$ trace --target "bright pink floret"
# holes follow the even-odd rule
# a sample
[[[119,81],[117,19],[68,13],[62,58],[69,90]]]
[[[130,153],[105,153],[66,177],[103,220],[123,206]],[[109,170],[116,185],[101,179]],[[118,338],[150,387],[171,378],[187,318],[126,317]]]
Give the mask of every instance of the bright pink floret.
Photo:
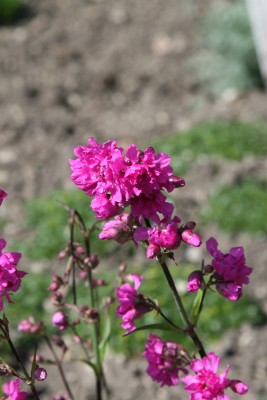
[[[125,283],[117,289],[116,293],[120,304],[117,309],[117,316],[122,318],[123,322],[121,325],[122,328],[126,330],[126,334],[130,333],[136,329],[134,322],[134,320],[141,318],[145,314],[153,309],[153,305],[147,301],[143,295],[137,291],[141,283],[142,277],[132,273],[131,277],[134,283],[134,287],[129,284],[130,283]]]
[[[18,378],[16,379],[11,381],[3,384],[3,392],[6,397],[3,399],[8,400],[23,400],[25,399],[30,395],[26,392],[24,392],[20,390],[20,379]]]
[[[146,347],[143,354],[148,362],[148,366],[146,371],[149,376],[155,381],[161,384],[161,386],[167,385],[168,386],[174,386],[178,385],[179,381],[179,373],[187,374],[187,369],[181,365],[181,357],[180,355],[183,350],[182,346],[174,342],[170,341],[163,342],[157,335],[150,334],[148,339],[146,343]]]
[[[218,243],[214,238],[210,238],[206,243],[206,247],[210,254],[214,257],[211,264],[215,271],[213,275],[216,281],[216,288],[219,293],[230,300],[235,301],[239,299],[242,295],[242,286],[249,283],[249,276],[252,272],[252,268],[245,265],[246,262],[244,254],[244,247],[237,247],[231,248],[229,253],[223,254],[218,248]]]
[[[225,389],[229,387],[233,389],[231,385],[237,381],[232,381],[227,378],[229,367],[228,365],[222,374],[217,374],[220,361],[220,357],[215,355],[214,353],[210,353],[202,359],[194,359],[190,365],[190,369],[196,373],[193,375],[188,375],[181,380],[186,384],[184,389],[190,393],[190,400],[230,400],[230,398],[224,393]],[[248,386],[239,380],[240,387],[242,383],[242,390],[235,391],[240,394],[245,394],[248,390]]]
[[[2,252],[2,251],[6,245],[6,241],[1,238],[0,241],[0,311],[4,308],[3,301],[3,297],[5,297],[9,303],[12,303],[10,296],[10,292],[16,292],[19,288],[21,284],[21,280],[26,274],[26,272],[18,270],[16,267],[21,257],[21,253],[13,252],[12,253],[6,252]]]

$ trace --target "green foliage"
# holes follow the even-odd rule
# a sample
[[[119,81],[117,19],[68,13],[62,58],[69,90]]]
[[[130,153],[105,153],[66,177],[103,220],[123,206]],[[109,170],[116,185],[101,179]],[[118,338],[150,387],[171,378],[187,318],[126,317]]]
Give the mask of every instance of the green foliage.
[[[212,121],[196,125],[190,130],[180,134],[173,134],[159,139],[154,143],[154,147],[159,151],[167,153],[172,157],[171,164],[177,174],[183,174],[190,165],[197,157],[202,156],[213,155],[232,160],[240,160],[249,155],[266,155],[267,151],[267,126],[263,123],[259,122],[255,123],[246,123],[238,121]]]
[[[23,8],[23,5],[22,0],[0,0],[0,24],[8,24],[14,22],[18,17]]]
[[[233,186],[226,186],[218,188],[211,197],[208,205],[203,210],[201,214],[202,221],[205,223],[210,222],[217,223],[220,228],[231,233],[244,232],[252,234],[263,233],[267,233],[267,183],[263,183],[252,180],[247,180]]]
[[[48,328],[48,331],[51,331],[51,325],[50,321],[51,317],[44,309],[44,300],[47,298],[48,292],[47,288],[51,282],[51,276],[47,273],[37,273],[31,272],[30,274],[25,276],[20,289],[12,295],[12,300],[15,304],[9,304],[5,301],[5,312],[8,318],[12,334],[12,340],[14,340],[16,346],[22,354],[39,342],[37,337],[33,335],[21,334],[17,333],[17,326],[22,319],[26,319],[30,316],[34,316],[38,320],[43,320],[46,324]],[[10,351],[5,341],[1,345],[1,355],[6,361],[10,356]]]
[[[90,207],[90,200],[83,191],[75,190],[73,191],[58,191],[54,192],[45,198],[37,198],[27,202],[25,212],[25,227],[28,232],[18,243],[15,243],[16,250],[20,251],[33,260],[50,259],[55,258],[61,249],[63,249],[66,243],[69,239],[68,216],[66,211],[61,204],[58,203],[59,201],[69,206],[78,210],[88,224],[89,229],[96,221],[95,217]],[[96,253],[99,255],[107,255],[116,246],[112,241],[108,242],[103,245],[103,241],[98,240],[98,232],[93,232],[91,236],[91,245],[92,253]]]
[[[203,21],[202,26],[203,38],[209,51],[200,53],[194,62],[197,67],[197,72],[212,94],[218,95],[228,88],[235,88],[242,91],[255,87],[262,87],[262,80],[260,74],[250,27],[246,6],[244,0],[237,0],[222,6],[216,5],[210,9]]]

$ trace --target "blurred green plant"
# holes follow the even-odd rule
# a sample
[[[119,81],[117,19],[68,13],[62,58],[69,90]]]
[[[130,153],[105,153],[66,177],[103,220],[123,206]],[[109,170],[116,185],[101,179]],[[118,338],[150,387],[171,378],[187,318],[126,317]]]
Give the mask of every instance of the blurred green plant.
[[[263,84],[258,64],[246,7],[244,0],[237,0],[221,6],[217,4],[210,8],[201,25],[201,29],[207,50],[197,54],[192,63],[192,67],[195,69],[201,80],[207,88],[207,91],[214,95],[219,95],[227,89],[232,88],[242,91],[255,87],[263,87]]]
[[[267,232],[267,183],[254,180],[246,180],[232,186],[224,186],[217,189],[211,197],[207,206],[205,206],[201,213],[201,218],[203,223],[216,223],[221,229],[231,233],[246,232],[252,234],[259,234]]]
[[[241,160],[248,155],[253,155],[257,156],[266,155],[267,151],[267,127],[263,122],[248,123],[237,121],[213,121],[199,124],[198,124],[188,131],[178,134],[174,134],[157,139],[153,145],[157,151],[168,153],[172,158],[171,164],[177,174],[184,174],[188,167],[190,167],[190,163],[194,162],[197,157],[202,156],[214,155],[223,158],[234,160]]]
[[[43,320],[47,327],[49,332],[53,330],[50,322],[51,317],[44,307],[44,302],[49,293],[47,289],[51,281],[51,276],[47,272],[37,273],[32,272],[25,277],[19,290],[13,294],[12,298],[13,304],[5,304],[5,311],[7,316],[13,333],[12,337],[21,355],[26,354],[28,350],[33,348],[38,342],[38,338],[34,335],[20,334],[17,330],[17,326],[22,319],[26,319],[30,316],[35,316],[36,320]],[[1,355],[7,362],[9,357],[12,357],[8,346],[4,340],[1,344]],[[22,264],[21,268],[23,271],[23,258],[20,264]],[[10,360],[11,364],[14,360]]]
[[[9,24],[15,22],[24,8],[24,5],[22,0],[0,0],[0,25],[3,24]]]
[[[37,260],[52,259],[56,257],[60,250],[62,250],[69,239],[68,217],[65,209],[59,202],[63,203],[78,210],[86,221],[89,228],[97,221],[90,207],[90,200],[84,192],[77,190],[71,191],[56,191],[44,198],[36,198],[26,203],[25,210],[25,232],[22,238],[14,243],[15,251],[20,251],[26,256],[33,260]],[[98,232],[93,232],[91,236],[91,247],[93,253],[97,253],[101,256],[107,255],[116,247],[114,243],[109,241],[103,245],[103,241],[98,240]]]

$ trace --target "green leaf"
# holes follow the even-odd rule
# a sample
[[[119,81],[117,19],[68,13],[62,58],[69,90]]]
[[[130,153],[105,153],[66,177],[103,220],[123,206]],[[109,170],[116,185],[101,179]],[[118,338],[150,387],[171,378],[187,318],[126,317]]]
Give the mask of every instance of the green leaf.
[[[107,310],[106,317],[106,323],[104,329],[103,338],[99,345],[100,359],[101,364],[102,364],[105,356],[109,341],[110,341],[111,333],[111,325],[110,316]]]
[[[166,323],[156,323],[154,324],[150,324],[136,328],[135,330],[127,334],[123,335],[124,336],[129,336],[129,335],[134,333],[138,331],[149,330],[153,329],[167,331],[173,331],[177,332],[177,330],[173,327],[170,325]]]
[[[203,302],[203,300],[205,293],[202,289],[199,289],[195,298],[192,309],[191,317],[191,321],[194,326],[198,325],[197,324]]]

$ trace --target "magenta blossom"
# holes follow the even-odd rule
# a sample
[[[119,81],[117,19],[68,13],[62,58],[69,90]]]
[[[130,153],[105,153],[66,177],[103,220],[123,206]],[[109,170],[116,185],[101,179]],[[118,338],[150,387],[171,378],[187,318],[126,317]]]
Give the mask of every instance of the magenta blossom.
[[[5,297],[9,303],[12,303],[10,296],[10,292],[16,292],[19,288],[21,284],[21,280],[26,274],[26,272],[15,269],[21,257],[21,253],[13,252],[12,253],[6,252],[2,252],[2,251],[6,245],[6,241],[4,239],[0,239],[0,311],[4,308],[3,301],[3,297]]]
[[[64,313],[62,311],[58,311],[53,315],[52,320],[52,324],[56,327],[58,327],[60,331],[61,331],[65,330],[68,326],[68,320]]]
[[[20,390],[20,379],[18,378],[14,380],[12,380],[9,382],[5,382],[3,385],[3,392],[6,397],[3,399],[8,400],[23,400],[25,399],[30,395],[26,392],[24,392]]]
[[[7,193],[2,189],[0,187],[0,207],[5,197],[7,197]]]
[[[247,393],[248,389],[247,385],[240,381],[232,381],[227,378],[229,367],[228,365],[222,374],[217,374],[220,361],[220,357],[216,355],[212,352],[202,359],[194,359],[190,365],[190,369],[196,373],[193,375],[188,375],[181,380],[186,384],[184,390],[190,392],[190,400],[230,400],[230,398],[224,393],[225,389],[229,387],[233,389],[231,385],[236,386],[234,382],[238,382],[239,386],[235,392],[242,394]]]
[[[157,336],[153,334],[150,334],[146,344],[145,352],[143,354],[148,362],[148,366],[146,371],[149,376],[155,381],[161,384],[161,386],[167,385],[168,386],[174,386],[178,385],[179,381],[179,373],[187,374],[187,369],[185,368],[189,363],[188,356],[182,346],[172,341],[168,341],[164,342]]]
[[[186,242],[191,245],[197,247],[201,245],[201,240],[199,236],[192,231],[195,227],[195,223],[190,222],[185,225],[180,227],[179,224],[182,220],[178,217],[176,215],[173,219],[165,218],[162,219],[159,224],[152,227],[138,227],[135,231],[133,236],[136,241],[146,241],[150,244],[147,249],[147,258],[153,258],[159,255],[161,249],[166,250],[173,250],[177,249],[180,245],[182,241]]]
[[[135,145],[130,145],[124,156],[122,147],[118,147],[115,141],[108,141],[102,144],[98,144],[93,137],[88,140],[88,146],[78,146],[74,150],[77,159],[69,161],[72,172],[71,178],[78,188],[84,191],[93,198],[91,205],[98,218],[109,218],[119,214],[124,208],[130,205],[132,214],[139,217],[150,218],[156,222],[159,220],[157,213],[161,213],[165,216],[170,216],[173,210],[173,206],[166,202],[166,197],[160,192],[164,190],[171,193],[175,188],[184,186],[184,179],[173,176],[173,171],[170,165],[170,158],[167,154],[161,153],[156,153],[152,147],[148,147],[144,152],[138,149]]]
[[[206,246],[209,253],[214,257],[211,264],[214,269],[213,278],[214,276],[216,288],[219,293],[230,300],[235,301],[239,299],[242,295],[242,285],[249,283],[249,276],[252,272],[252,268],[245,265],[246,262],[244,254],[244,247],[237,247],[231,248],[229,253],[223,254],[218,248],[218,243],[215,238],[211,238],[206,242]]]
[[[137,291],[141,283],[142,277],[135,274],[131,274],[130,276],[134,283],[134,288],[129,283],[125,283],[121,286],[116,291],[118,298],[120,304],[117,309],[117,316],[122,318],[123,322],[121,325],[122,328],[126,330],[126,334],[128,334],[136,329],[134,322],[135,319],[139,319],[146,313],[150,311],[154,308],[153,303],[148,301],[142,294]]]

